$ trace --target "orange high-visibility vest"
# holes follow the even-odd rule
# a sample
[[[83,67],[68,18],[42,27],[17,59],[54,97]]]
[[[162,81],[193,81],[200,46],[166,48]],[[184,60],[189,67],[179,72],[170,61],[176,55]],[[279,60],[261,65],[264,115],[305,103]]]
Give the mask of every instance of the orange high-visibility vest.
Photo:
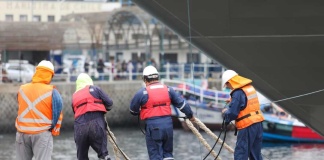
[[[252,85],[247,85],[241,88],[244,92],[246,94],[247,100],[247,104],[245,108],[241,111],[240,112],[235,122],[237,130],[238,129],[242,129],[247,127],[253,124],[258,122],[262,122],[264,119],[264,118],[260,109],[260,104],[257,96],[257,92],[256,91]]]
[[[22,85],[19,90],[18,95],[18,104],[19,106],[18,111],[18,115],[16,119],[15,125],[18,131],[24,133],[31,134],[35,134],[50,130],[52,122],[52,95],[54,86],[41,83],[27,83],[29,84]],[[59,135],[63,116],[62,112],[61,112],[57,123],[52,130],[52,135],[55,136]]]

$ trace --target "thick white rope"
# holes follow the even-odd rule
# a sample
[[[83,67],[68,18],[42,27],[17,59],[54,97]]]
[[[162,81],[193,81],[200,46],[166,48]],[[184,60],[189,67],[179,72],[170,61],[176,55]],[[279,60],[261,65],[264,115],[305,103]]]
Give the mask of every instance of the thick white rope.
[[[185,119],[185,121],[187,125],[197,137],[201,143],[205,146],[208,151],[210,151],[212,148],[210,146],[202,136],[199,132],[193,125],[190,121],[191,120]],[[217,156],[217,155],[215,151],[214,150],[210,153],[215,157]],[[218,156],[217,160],[221,160]]]
[[[105,119],[107,126],[107,134],[109,142],[113,145],[114,154],[115,156],[115,160],[119,160],[119,154],[122,154],[126,160],[130,160],[130,158],[120,149],[118,149],[116,138],[113,133],[110,129],[107,121],[107,120],[106,116]]]
[[[218,135],[217,137],[209,128],[207,128],[205,124],[201,122],[198,118],[195,117],[195,121],[193,121],[197,124],[198,124],[199,127],[205,131],[208,135],[212,137],[216,140],[218,139]],[[224,147],[229,151],[232,153],[234,153],[234,150],[228,145],[224,142]],[[218,143],[222,144],[223,142],[224,141],[219,138]]]
[[[108,128],[107,135],[108,133],[107,137],[108,135],[108,139],[110,143],[111,145],[112,143],[113,147],[114,155],[116,160],[121,160],[119,158],[119,154],[118,149],[111,137],[109,136],[109,132],[112,136],[112,133]],[[116,140],[114,136],[113,135],[114,139],[115,140]]]

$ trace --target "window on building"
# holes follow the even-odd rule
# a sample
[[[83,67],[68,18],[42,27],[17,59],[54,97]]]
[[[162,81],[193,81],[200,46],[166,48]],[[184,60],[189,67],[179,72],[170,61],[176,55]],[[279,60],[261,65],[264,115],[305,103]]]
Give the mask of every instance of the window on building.
[[[199,53],[187,53],[187,63],[200,63],[201,62],[200,55]]]
[[[48,15],[48,22],[55,22],[55,16],[53,15]]]
[[[146,53],[141,53],[139,59],[140,57],[140,59],[143,63],[146,59]]]
[[[131,58],[133,61],[137,61],[138,57],[138,53],[134,52],[131,54]]]
[[[117,52],[115,56],[116,58],[117,63],[119,61],[120,63],[123,59],[123,53],[121,52]]]
[[[166,64],[167,62],[172,63],[178,63],[178,57],[177,53],[165,53],[163,56],[160,52],[159,57],[159,59],[162,61],[160,62]]]
[[[107,51],[105,54],[105,59],[104,59],[107,63],[109,60],[110,54],[111,53]]]
[[[134,52],[134,54],[133,52],[131,57],[133,61],[139,61],[144,62],[146,59],[146,53],[143,52],[139,53]]]
[[[13,21],[13,15],[5,15],[5,21]]]
[[[28,16],[26,15],[20,15],[20,21],[28,21]]]
[[[41,16],[39,15],[34,15],[33,17],[33,21],[36,22],[40,22],[41,20]]]

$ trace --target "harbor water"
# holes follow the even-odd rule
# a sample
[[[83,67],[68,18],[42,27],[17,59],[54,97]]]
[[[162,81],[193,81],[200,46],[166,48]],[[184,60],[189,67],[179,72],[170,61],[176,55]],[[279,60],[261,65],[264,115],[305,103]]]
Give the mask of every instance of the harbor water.
[[[311,160],[323,159],[324,155],[324,144],[294,143],[275,143],[263,142],[262,152],[264,160],[270,159],[275,160],[290,160],[297,159],[304,160],[313,159]],[[111,128],[111,130],[114,134],[116,138],[118,146],[120,147],[131,160],[147,160],[148,158],[144,135],[139,128]],[[204,145],[201,144],[196,136],[190,131],[186,131],[180,128],[176,128],[174,131],[174,158],[177,160],[202,160],[208,152]],[[68,132],[62,132],[60,136],[54,138],[54,148],[52,156],[53,160],[76,160],[76,149],[72,131]],[[12,160],[16,158],[15,151],[15,133],[9,134],[0,134],[0,160]],[[234,149],[236,138],[232,131],[227,133],[225,142]],[[233,154],[228,151],[224,146],[220,154],[220,158],[224,160],[229,160],[233,159]],[[216,142],[202,130],[201,133],[211,147]],[[89,151],[89,160],[98,160],[96,153],[91,148]],[[109,153],[114,157],[113,149],[109,143]],[[217,154],[221,145],[217,144],[214,149]],[[214,159],[210,154],[208,160]],[[219,132],[213,132],[218,136]],[[119,159],[123,159],[121,155]]]

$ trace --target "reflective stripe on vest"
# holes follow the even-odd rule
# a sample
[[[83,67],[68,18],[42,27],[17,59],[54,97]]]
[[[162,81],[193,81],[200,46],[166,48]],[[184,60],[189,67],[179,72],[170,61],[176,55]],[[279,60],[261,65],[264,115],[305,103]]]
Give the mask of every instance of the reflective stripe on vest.
[[[57,123],[53,129],[52,130],[52,135],[54,136],[58,136],[60,133],[61,124],[63,119],[63,114],[61,111],[58,122]]]
[[[52,91],[50,91],[40,96],[33,102],[32,103],[21,89],[20,88],[19,92],[22,97],[28,105],[28,106],[18,117],[19,122],[23,122],[32,123],[34,122],[39,123],[46,123],[50,124],[53,122],[50,120],[38,110],[37,111],[36,105],[41,101],[52,95]],[[31,110],[33,110],[36,114],[42,118],[43,119],[26,118],[23,117]]]
[[[252,85],[247,85],[241,88],[244,92],[247,98],[247,104],[245,108],[241,111],[240,112],[236,120],[236,128],[238,129],[242,129],[247,127],[253,124],[258,122],[262,122],[264,119],[264,118],[260,109],[260,106],[256,90],[254,88]]]
[[[52,124],[52,120],[48,118],[51,118],[46,116],[43,113],[37,109],[37,105],[41,102],[46,101],[47,98],[51,98],[53,92],[51,90],[44,93],[32,101],[29,99],[23,89],[19,89],[19,96],[21,97],[19,103],[25,102],[26,104],[25,108],[17,117],[15,124],[18,130],[22,132],[31,133],[37,133],[46,130],[50,129],[50,127]],[[34,115],[38,117],[40,118],[25,118],[26,115],[33,110]],[[59,119],[58,123],[62,123],[61,120],[63,119]],[[47,90],[48,89],[49,89],[53,86],[48,86]],[[29,88],[31,88],[30,86],[29,84]],[[38,125],[41,124],[43,125]]]

